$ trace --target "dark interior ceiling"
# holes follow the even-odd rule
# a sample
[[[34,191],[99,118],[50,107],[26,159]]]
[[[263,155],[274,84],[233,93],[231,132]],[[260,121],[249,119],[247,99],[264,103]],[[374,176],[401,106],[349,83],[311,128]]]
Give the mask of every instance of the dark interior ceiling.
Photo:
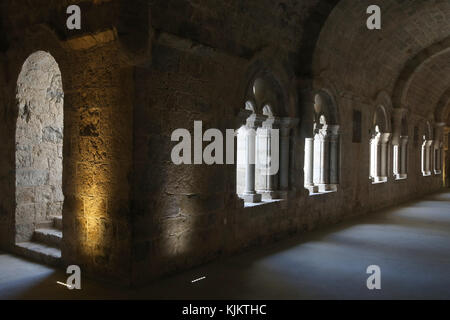
[[[370,31],[366,26],[366,9],[374,1],[365,1],[341,0],[332,12],[323,29],[315,52],[314,71],[317,76],[324,73],[334,78],[333,82],[342,90],[350,91],[372,99],[383,89],[393,97],[394,108],[404,107],[420,115],[438,121],[449,122],[448,111],[450,100],[448,92],[450,88],[450,41],[446,40],[450,37],[450,1],[434,0],[416,0],[404,1],[382,0],[376,2],[382,9],[382,29]]]
[[[450,122],[449,114],[450,102],[450,0],[380,0],[376,3],[382,8],[382,29],[371,31],[366,28],[367,7],[374,2],[370,0],[307,0],[303,1],[285,0],[231,1],[177,0],[156,0],[152,1],[138,0],[140,6],[149,5],[151,25],[157,32],[168,32],[230,53],[249,58],[265,47],[275,46],[283,49],[287,54],[290,66],[300,78],[309,78],[326,73],[339,90],[350,91],[363,97],[374,98],[381,91],[385,91],[392,96],[394,107],[405,107],[422,116],[432,118],[438,122]],[[20,41],[20,33],[24,26],[40,23],[61,24],[65,6],[69,4],[67,0],[25,1],[3,0],[0,4],[0,51],[6,51],[12,41]],[[109,17],[101,18],[96,15],[91,24],[93,29],[106,27]],[[78,1],[84,6],[94,5],[111,8],[112,1],[87,1]]]

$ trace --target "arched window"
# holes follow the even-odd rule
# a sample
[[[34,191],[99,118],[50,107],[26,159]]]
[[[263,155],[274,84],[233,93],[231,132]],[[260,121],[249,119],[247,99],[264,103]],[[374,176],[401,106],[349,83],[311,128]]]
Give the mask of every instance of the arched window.
[[[237,193],[247,204],[286,198],[289,184],[289,160],[290,132],[293,126],[297,124],[297,120],[286,117],[279,117],[279,111],[284,103],[280,90],[274,80],[268,75],[255,78],[250,88],[244,112],[245,122],[237,132]]]
[[[60,258],[61,253],[58,246],[62,236],[61,225],[62,211],[64,198],[62,190],[63,152],[63,102],[64,96],[60,71],[57,63],[48,52],[39,51],[29,56],[23,65],[17,83],[17,89],[18,115],[16,129],[16,220],[16,241],[18,248],[39,252],[39,248],[51,246],[53,251],[45,251],[54,258]],[[37,243],[30,244],[30,240]]]
[[[388,131],[389,126],[387,114],[383,106],[377,106],[373,120],[373,126],[371,131],[370,148],[370,177],[373,183],[380,183],[387,182],[388,178],[388,161],[389,157],[388,148],[390,136],[391,135]]]
[[[339,134],[338,115],[336,105],[330,95],[325,91],[321,90],[315,96],[313,134],[313,138],[305,138],[305,164],[304,168],[305,180],[304,185],[312,194],[337,191],[337,187],[339,183],[339,175],[340,143]]]
[[[432,173],[433,157],[432,147],[434,142],[433,137],[432,130],[430,122],[427,121],[424,135],[423,136],[421,154],[421,162],[422,172],[423,176],[431,176]]]

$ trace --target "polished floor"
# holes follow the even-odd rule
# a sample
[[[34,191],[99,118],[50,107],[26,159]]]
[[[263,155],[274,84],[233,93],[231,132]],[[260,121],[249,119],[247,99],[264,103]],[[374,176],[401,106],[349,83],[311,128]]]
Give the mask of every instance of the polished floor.
[[[450,299],[450,192],[444,192],[396,207],[296,238],[197,268],[160,280],[149,286],[138,290],[120,289],[85,279],[82,282],[82,290],[69,290],[56,282],[65,282],[67,275],[62,271],[37,264],[0,252],[0,299],[116,299],[121,298],[144,299]],[[366,270],[369,265],[378,265],[381,270],[381,290],[368,290],[366,284],[368,276]],[[193,279],[205,279],[192,283]]]

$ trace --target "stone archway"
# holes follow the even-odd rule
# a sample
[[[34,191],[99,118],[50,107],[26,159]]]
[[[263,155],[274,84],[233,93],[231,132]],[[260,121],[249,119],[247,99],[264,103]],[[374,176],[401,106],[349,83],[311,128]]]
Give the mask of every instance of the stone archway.
[[[43,247],[50,247],[55,249],[50,251],[54,257],[60,257],[59,247],[62,236],[61,228],[62,220],[62,210],[64,198],[62,190],[63,152],[63,119],[64,115],[63,104],[64,96],[61,75],[57,62],[48,52],[38,51],[29,56],[23,65],[18,78],[16,97],[18,105],[18,114],[16,126],[15,145],[16,181],[15,238],[16,242],[20,247],[34,250],[39,246],[34,243],[42,243]],[[33,242],[33,246],[25,245]]]

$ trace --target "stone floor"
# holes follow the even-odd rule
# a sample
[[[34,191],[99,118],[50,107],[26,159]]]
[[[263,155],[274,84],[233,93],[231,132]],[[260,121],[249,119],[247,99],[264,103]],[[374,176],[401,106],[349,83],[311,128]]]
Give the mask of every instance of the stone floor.
[[[355,219],[333,227],[308,234],[300,238],[291,239],[266,248],[253,251],[194,269],[156,282],[152,285],[138,290],[122,290],[84,279],[81,291],[71,291],[55,282],[66,280],[65,272],[26,261],[0,252],[0,299],[100,299],[104,298],[165,299],[354,299],[450,299],[450,192],[445,192],[371,215]],[[370,265],[378,265],[381,269],[381,290],[371,291],[366,288],[366,268]],[[201,277],[207,278],[194,283],[190,281]]]

